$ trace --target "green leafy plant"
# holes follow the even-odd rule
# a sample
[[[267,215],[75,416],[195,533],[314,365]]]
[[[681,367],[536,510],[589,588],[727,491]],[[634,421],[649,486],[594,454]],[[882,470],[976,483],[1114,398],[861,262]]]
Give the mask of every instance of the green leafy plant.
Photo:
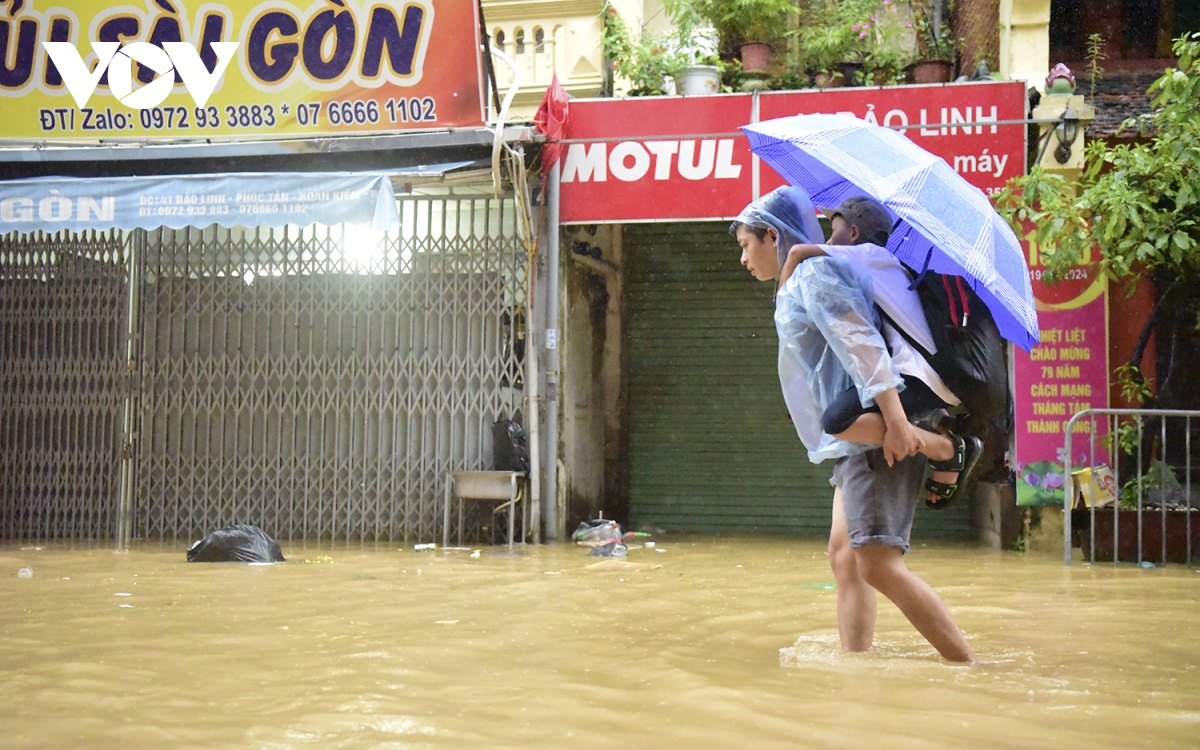
[[[1115,433],[1110,433],[1105,436],[1103,443],[1105,450],[1112,451],[1114,439],[1118,448],[1124,455],[1133,455],[1138,448],[1140,434],[1139,430],[1140,418],[1132,420],[1122,421],[1118,423]]]
[[[699,9],[689,0],[668,0],[667,9],[672,21],[673,30],[665,36],[669,47],[680,54],[680,62],[686,65],[717,65],[720,61],[717,48],[716,30],[710,26],[710,22],[699,13]]]
[[[1058,279],[1099,245],[1101,270],[1115,279],[1160,268],[1178,276],[1200,274],[1200,108],[1200,32],[1177,40],[1174,47],[1180,66],[1168,69],[1149,89],[1155,111],[1146,122],[1127,120],[1121,130],[1144,129],[1152,140],[1133,144],[1094,140],[1087,144],[1084,173],[1076,186],[1061,177],[1036,167],[1027,176],[1014,178],[996,198],[997,208],[1019,231],[1023,222],[1032,222],[1047,270]]]
[[[629,93],[633,95],[647,95],[666,94],[668,80],[687,64],[687,59],[677,49],[673,49],[665,38],[646,30],[633,31],[616,9],[606,5],[603,15],[602,47],[611,70],[630,84]]]
[[[802,59],[806,67],[819,72],[835,74],[842,62],[860,62],[870,48],[870,38],[873,25],[870,17],[879,6],[879,0],[812,0],[806,10],[799,28],[792,32],[798,40]]]
[[[1099,78],[1103,75],[1104,71],[1100,64],[1105,58],[1103,38],[1099,33],[1089,34],[1086,45],[1086,56],[1088,61],[1090,86],[1089,97],[1094,103],[1096,83]]]
[[[888,85],[898,83],[903,78],[905,69],[915,60],[915,54],[906,38],[911,32],[906,33],[906,28],[911,28],[907,8],[892,0],[883,0],[882,5],[850,28],[859,32],[859,39],[864,42],[862,81],[864,85]]]
[[[798,10],[797,0],[672,0],[668,4],[668,11],[678,26],[681,18],[692,18],[694,23],[706,22],[712,26],[727,44],[757,41],[768,42],[781,36],[786,26],[788,15]]]
[[[736,59],[728,61],[721,61],[718,67],[720,71],[721,81],[721,92],[728,93],[740,91],[743,83],[747,78],[740,60]]]
[[[1126,363],[1116,368],[1113,373],[1123,397],[1126,401],[1140,406],[1146,403],[1154,395],[1144,376],[1138,367],[1130,363]]]
[[[806,88],[810,86],[811,80],[808,74],[803,68],[789,64],[780,74],[771,77],[768,82],[768,88],[775,90],[794,90]]]
[[[1149,490],[1160,490],[1178,482],[1175,467],[1169,465],[1162,461],[1154,461],[1148,469],[1142,473],[1141,477],[1132,477],[1123,484],[1118,501],[1118,506],[1123,509],[1136,510],[1138,506],[1139,480],[1143,503]]]
[[[942,20],[940,25],[936,22],[933,4],[936,0],[912,0],[911,5],[913,13],[917,44],[917,57],[921,60],[936,60],[955,61],[956,40],[951,29],[945,21],[951,17],[951,4],[947,2],[943,5]]]

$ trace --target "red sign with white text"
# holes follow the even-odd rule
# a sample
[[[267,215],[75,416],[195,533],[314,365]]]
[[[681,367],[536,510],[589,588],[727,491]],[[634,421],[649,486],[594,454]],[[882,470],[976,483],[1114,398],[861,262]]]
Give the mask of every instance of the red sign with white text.
[[[1025,126],[988,124],[1025,118],[1025,88],[1021,82],[983,82],[979,83],[683,97],[571,100],[561,179],[561,222],[579,223],[732,219],[755,197],[785,182],[765,164],[757,164],[738,128],[751,122],[757,99],[758,121],[808,113],[843,113],[890,126],[918,125],[902,131],[928,151],[943,158],[972,184],[987,193],[997,192],[1009,178],[1024,173]]]

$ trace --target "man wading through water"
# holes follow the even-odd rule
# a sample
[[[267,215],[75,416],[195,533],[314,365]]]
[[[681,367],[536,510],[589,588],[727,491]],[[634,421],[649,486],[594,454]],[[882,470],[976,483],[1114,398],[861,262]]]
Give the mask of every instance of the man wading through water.
[[[928,462],[935,472],[926,486],[930,506],[943,506],[959,496],[982,450],[979,440],[931,432],[911,423],[959,402],[919,354],[896,331],[882,323],[876,304],[913,337],[931,339],[919,302],[898,261],[884,247],[892,223],[886,209],[872,199],[850,198],[832,214],[833,231],[827,244],[819,244],[822,234],[808,194],[794,186],[777,189],[747,206],[730,228],[742,249],[741,263],[760,281],[780,279],[775,317],[780,340],[780,379],[791,416],[813,462],[836,458],[831,484],[835,487],[828,554],[838,590],[838,624],[842,647],[851,652],[871,649],[877,610],[876,591],[883,593],[946,660],[974,662],[973,652],[939,596],[903,564],[915,510]]]

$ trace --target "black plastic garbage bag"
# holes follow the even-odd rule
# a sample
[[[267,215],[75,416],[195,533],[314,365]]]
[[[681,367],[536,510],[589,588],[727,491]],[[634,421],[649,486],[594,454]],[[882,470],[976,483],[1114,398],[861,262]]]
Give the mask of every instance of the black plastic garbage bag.
[[[195,542],[187,551],[187,562],[246,562],[269,563],[285,561],[278,544],[272,538],[259,528],[245,524],[236,524],[213,532],[204,538]]]
[[[520,424],[512,420],[500,420],[493,423],[492,431],[493,437],[493,464],[496,471],[512,471],[528,473],[530,466],[530,456],[527,436]]]

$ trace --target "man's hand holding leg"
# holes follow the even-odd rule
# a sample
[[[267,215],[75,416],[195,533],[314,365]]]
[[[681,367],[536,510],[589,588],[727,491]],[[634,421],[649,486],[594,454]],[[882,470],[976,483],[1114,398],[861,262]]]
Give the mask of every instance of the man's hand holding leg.
[[[927,446],[920,430],[910,423],[900,401],[898,391],[894,388],[890,388],[875,396],[876,403],[880,408],[885,424],[885,433],[883,439],[884,457],[890,467],[895,461],[915,455]]]

